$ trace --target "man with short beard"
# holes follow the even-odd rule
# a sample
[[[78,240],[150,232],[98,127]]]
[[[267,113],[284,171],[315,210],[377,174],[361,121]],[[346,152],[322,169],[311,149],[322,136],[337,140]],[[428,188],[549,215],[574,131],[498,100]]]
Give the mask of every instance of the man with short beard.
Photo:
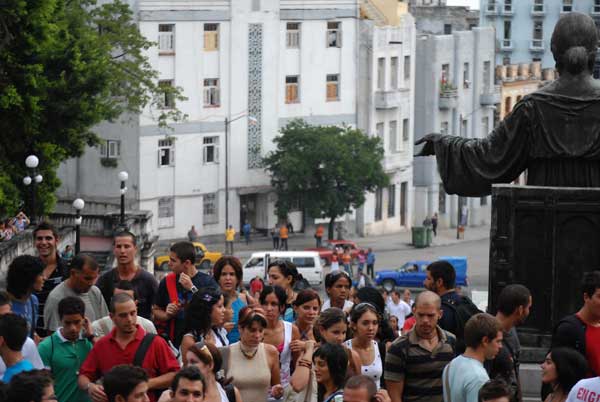
[[[520,390],[519,369],[520,343],[516,331],[516,326],[523,324],[529,315],[532,304],[532,297],[530,292],[524,285],[514,284],[505,287],[500,293],[496,304],[497,308],[496,318],[500,322],[503,333],[502,349],[494,359],[486,361],[485,366],[490,378],[495,379],[501,379],[509,385],[511,391],[510,402],[518,402],[522,401],[522,395]]]
[[[39,307],[39,313],[37,323],[36,333],[42,337],[48,335],[45,330],[43,313],[46,301],[50,292],[69,276],[68,265],[60,256],[58,252],[58,247],[59,237],[56,228],[51,224],[47,222],[40,222],[33,232],[34,245],[44,265],[44,269],[43,273],[45,280],[42,290],[34,293],[38,297]]]

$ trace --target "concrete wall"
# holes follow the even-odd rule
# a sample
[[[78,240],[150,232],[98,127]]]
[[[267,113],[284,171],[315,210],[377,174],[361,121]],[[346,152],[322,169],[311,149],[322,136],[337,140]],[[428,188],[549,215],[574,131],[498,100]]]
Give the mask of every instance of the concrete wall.
[[[451,25],[451,32],[469,30],[474,26],[479,25],[479,13],[476,9],[471,11],[468,7],[425,6],[413,6],[409,8],[411,13],[415,17],[417,25],[417,30],[421,33],[427,33],[440,35],[445,33],[445,25]]]

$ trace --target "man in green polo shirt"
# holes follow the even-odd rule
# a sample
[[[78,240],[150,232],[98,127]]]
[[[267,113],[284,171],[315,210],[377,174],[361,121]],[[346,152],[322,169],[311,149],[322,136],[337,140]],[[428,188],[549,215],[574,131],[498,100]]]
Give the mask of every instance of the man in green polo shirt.
[[[52,372],[55,381],[54,385],[56,394],[59,401],[80,402],[90,402],[88,394],[78,388],[77,382],[80,366],[85,360],[92,347],[93,334],[91,335],[91,327],[85,317],[85,304],[79,297],[71,296],[61,300],[58,305],[58,313],[62,327],[58,328],[52,335],[44,339],[39,345],[38,349],[45,366]]]

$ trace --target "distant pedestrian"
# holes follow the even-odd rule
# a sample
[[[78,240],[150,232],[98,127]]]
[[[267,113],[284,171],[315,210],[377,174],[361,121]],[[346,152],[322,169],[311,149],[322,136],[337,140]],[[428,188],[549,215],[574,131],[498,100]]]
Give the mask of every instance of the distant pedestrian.
[[[411,293],[410,289],[406,288],[403,293],[402,298],[405,303],[412,307],[414,303],[414,302],[411,297]]]
[[[352,277],[352,270],[351,263],[352,259],[349,248],[345,248],[343,253],[342,256],[342,262],[344,269],[349,276]]]
[[[245,239],[246,245],[249,245],[250,241],[250,237],[251,227],[250,223],[247,221],[246,221],[242,228],[242,231]]]
[[[74,256],[74,251],[72,246],[71,245],[67,245],[64,250],[61,254],[60,257],[69,263]]]
[[[226,231],[225,235],[226,239],[226,247],[225,254],[232,255],[234,254],[234,244],[235,236],[236,232],[232,225],[229,225],[229,226]]]
[[[288,251],[288,239],[289,235],[288,234],[289,232],[288,225],[284,224],[285,225],[281,225],[280,229],[279,234],[281,240],[280,249],[287,251]]]
[[[271,230],[271,235],[273,244],[273,248],[274,250],[278,250],[279,248],[280,239],[279,234],[279,229],[278,225],[275,225]]]
[[[391,293],[391,300],[388,300],[386,304],[387,309],[390,315],[396,316],[398,319],[398,326],[403,328],[404,322],[406,317],[411,314],[411,307],[405,302],[401,299],[399,291],[393,290]]]
[[[364,269],[365,264],[366,260],[366,255],[364,250],[360,250],[357,256],[358,264],[358,268],[359,272],[362,272]]]
[[[322,247],[322,238],[324,233],[324,229],[322,225],[318,225],[318,226],[315,233],[316,245],[317,249],[318,248]]]
[[[252,297],[258,299],[260,294],[261,293],[264,286],[264,282],[260,275],[256,275],[256,277],[251,280],[250,283],[250,292]]]
[[[432,230],[435,237],[436,236],[437,236],[438,218],[438,214],[436,211],[431,219]]]
[[[190,242],[194,242],[197,240],[198,236],[198,234],[196,230],[194,225],[193,224],[187,234],[188,238]]]
[[[339,270],[339,259],[337,253],[334,252],[332,255],[331,260],[331,268],[330,270],[331,272],[335,272]]]
[[[376,257],[375,259],[375,254],[372,249],[373,248],[368,248],[366,257],[367,273],[371,278],[372,279],[374,279],[374,268]]]
[[[289,233],[293,234],[294,233],[294,229],[293,225],[291,221],[288,221],[286,226],[289,232]]]

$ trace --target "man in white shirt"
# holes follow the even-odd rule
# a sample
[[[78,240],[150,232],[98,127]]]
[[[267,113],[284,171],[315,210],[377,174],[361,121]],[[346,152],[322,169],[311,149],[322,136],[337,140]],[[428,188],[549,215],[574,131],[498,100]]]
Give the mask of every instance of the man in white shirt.
[[[399,291],[393,290],[391,293],[391,297],[387,304],[388,311],[390,316],[395,316],[398,320],[398,328],[402,328],[404,324],[406,316],[410,315],[411,311],[411,307],[405,302],[401,298]]]
[[[21,350],[24,359],[28,361],[33,365],[35,369],[43,369],[44,365],[42,360],[39,354],[35,342],[30,338],[28,336]],[[10,301],[10,299],[7,293],[3,291],[0,291],[0,317],[4,315],[12,312]],[[6,370],[6,366],[3,360],[0,357],[0,378],[3,377]]]
[[[492,359],[497,355],[501,348],[503,335],[500,323],[494,316],[484,313],[473,315],[465,324],[464,339],[466,346],[465,353],[455,358],[445,367],[442,377],[444,402],[479,402],[479,390],[490,379],[483,365],[484,361]]]

